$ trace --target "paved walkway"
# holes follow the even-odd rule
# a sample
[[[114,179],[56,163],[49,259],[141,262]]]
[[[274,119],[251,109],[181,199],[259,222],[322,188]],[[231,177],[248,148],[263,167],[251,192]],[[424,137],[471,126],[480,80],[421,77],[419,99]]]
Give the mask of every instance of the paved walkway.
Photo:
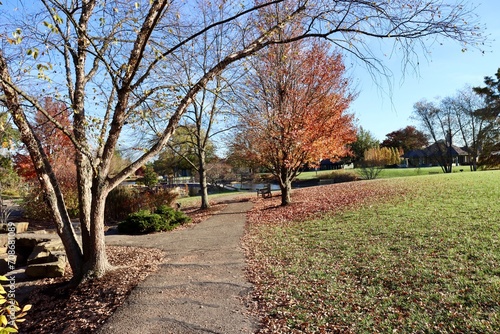
[[[222,212],[191,228],[177,230],[173,232],[131,237],[116,235],[107,236],[107,243],[111,245],[121,245],[159,248],[166,252],[166,257],[158,272],[150,275],[134,289],[126,301],[105,324],[99,333],[103,334],[142,333],[154,334],[177,333],[215,333],[234,334],[254,333],[258,327],[258,321],[250,316],[241,298],[249,293],[252,287],[246,280],[244,274],[245,261],[243,251],[240,246],[240,239],[244,232],[245,214],[253,204],[249,202],[229,203]]]

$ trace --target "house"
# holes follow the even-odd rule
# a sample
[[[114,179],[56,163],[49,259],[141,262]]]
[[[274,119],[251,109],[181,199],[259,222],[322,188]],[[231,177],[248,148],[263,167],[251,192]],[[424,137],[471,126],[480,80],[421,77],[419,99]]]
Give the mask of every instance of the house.
[[[441,165],[442,159],[451,158],[453,164],[458,165],[466,165],[470,164],[470,154],[463,148],[453,145],[447,146],[444,140],[441,140],[425,148],[417,150],[414,150],[407,152],[402,156],[405,160],[407,166],[416,167],[437,165]]]

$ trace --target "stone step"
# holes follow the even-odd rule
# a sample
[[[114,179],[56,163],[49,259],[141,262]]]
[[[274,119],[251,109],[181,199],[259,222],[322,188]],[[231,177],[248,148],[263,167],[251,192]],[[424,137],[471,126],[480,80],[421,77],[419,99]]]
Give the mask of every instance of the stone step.
[[[27,231],[29,226],[29,223],[27,222],[14,222],[12,223],[7,223],[9,224],[4,223],[0,223],[0,233],[6,233],[10,232],[9,227],[12,225],[10,224],[14,224],[15,228],[15,233],[23,233]]]

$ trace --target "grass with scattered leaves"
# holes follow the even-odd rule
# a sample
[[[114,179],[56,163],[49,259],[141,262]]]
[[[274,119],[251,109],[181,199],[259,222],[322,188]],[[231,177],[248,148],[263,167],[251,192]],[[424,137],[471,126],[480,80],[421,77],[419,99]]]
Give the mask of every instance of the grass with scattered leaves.
[[[407,168],[383,168],[379,175],[377,177],[378,179],[393,178],[398,177],[421,176],[431,174],[443,174],[441,167],[435,166],[432,167],[421,167],[417,168],[413,167]],[[342,169],[340,170],[327,170],[303,172],[297,178],[300,180],[307,180],[317,178],[330,178],[334,175],[349,173],[353,173],[357,175],[362,179],[362,174],[360,169]],[[453,173],[470,172],[470,166],[457,166],[453,168]]]
[[[258,303],[263,325],[260,333],[314,333],[331,332],[354,333],[500,333],[500,196],[500,171],[485,172],[430,175],[417,177],[357,182],[348,185],[350,195],[355,199],[363,196],[367,183],[383,189],[391,194],[374,193],[370,201],[363,201],[345,210],[337,210],[320,218],[295,220],[278,219],[271,224],[257,211],[250,214],[246,246],[249,250],[249,275],[256,287],[254,296]],[[325,198],[336,196],[344,185],[340,184],[333,187],[320,187],[305,200],[292,206],[294,211],[303,212]],[[280,207],[267,207],[264,215],[286,216]]]

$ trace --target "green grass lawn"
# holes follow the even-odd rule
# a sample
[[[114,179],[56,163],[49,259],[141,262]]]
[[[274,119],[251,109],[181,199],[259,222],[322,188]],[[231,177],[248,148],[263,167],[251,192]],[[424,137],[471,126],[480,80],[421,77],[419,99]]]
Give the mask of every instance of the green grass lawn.
[[[342,213],[304,222],[266,226],[251,230],[261,242],[257,253],[261,256],[258,260],[266,269],[267,285],[261,296],[263,302],[273,304],[268,316],[280,324],[283,332],[319,333],[324,332],[379,333],[500,333],[500,171],[488,172],[442,174],[417,177],[403,177],[384,181],[384,185],[402,188],[401,195],[384,202],[368,205]]]
[[[439,174],[443,173],[441,167],[436,166],[432,167],[410,168],[386,168],[381,171],[377,178],[390,178],[399,177],[418,176],[432,174]],[[304,172],[300,174],[297,178],[301,180],[306,180],[316,178],[329,178],[332,174],[351,173],[355,173],[359,176],[361,176],[359,169],[345,169],[347,170],[321,171],[315,172],[317,171]],[[470,172],[470,166],[458,166],[453,168],[453,173]]]

